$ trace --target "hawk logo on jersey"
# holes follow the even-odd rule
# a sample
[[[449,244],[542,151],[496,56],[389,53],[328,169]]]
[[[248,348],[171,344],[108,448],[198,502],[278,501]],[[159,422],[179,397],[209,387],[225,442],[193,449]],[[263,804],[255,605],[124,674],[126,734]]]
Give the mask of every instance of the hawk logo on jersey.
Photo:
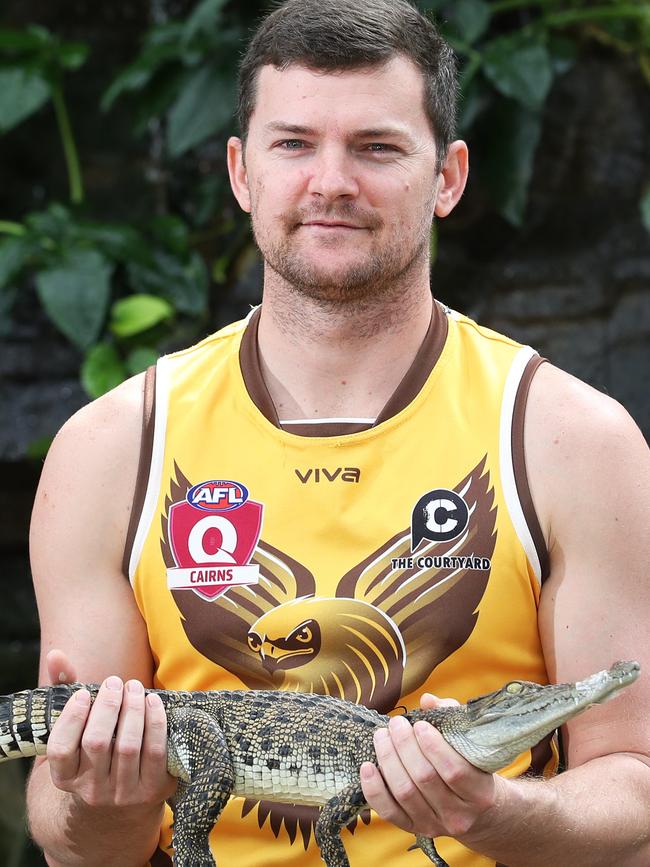
[[[413,512],[402,517],[396,533],[338,579],[327,596],[317,595],[317,578],[310,569],[263,539],[258,539],[250,561],[259,571],[259,582],[245,586],[233,586],[208,605],[194,594],[171,589],[187,638],[200,654],[238,677],[246,687],[260,689],[274,688],[324,693],[366,705],[386,714],[396,707],[402,697],[413,693],[429,678],[432,671],[466,642],[475,627],[480,603],[487,586],[496,539],[496,509],[485,458],[452,489],[436,489],[421,497]],[[256,809],[260,828],[268,819],[277,836],[283,824],[292,841],[300,830],[306,847],[319,811],[315,809],[245,800],[243,813]],[[162,555],[168,570],[176,565],[172,543],[175,527],[175,502],[204,519],[227,518],[233,521],[252,501],[225,514],[207,515],[187,502],[186,493],[197,488],[176,467],[176,479],[171,481],[167,513],[162,516]]]
[[[183,499],[170,504],[168,510],[168,533],[173,565],[168,565],[167,574],[168,587],[172,590],[190,590],[204,600],[214,601],[230,587],[256,584],[259,580],[259,566],[250,562],[261,531],[263,508],[261,503],[250,500],[247,488],[239,482],[210,480],[191,487]]]

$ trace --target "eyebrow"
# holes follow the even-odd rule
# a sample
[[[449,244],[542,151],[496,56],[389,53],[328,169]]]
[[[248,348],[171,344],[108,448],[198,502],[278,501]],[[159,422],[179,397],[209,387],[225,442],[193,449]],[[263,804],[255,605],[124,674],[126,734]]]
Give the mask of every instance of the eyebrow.
[[[373,127],[356,130],[352,134],[351,138],[394,138],[398,137],[410,140],[411,138],[407,130],[401,127]],[[274,121],[269,123],[265,126],[265,130],[269,132],[278,132],[289,133],[297,135],[317,135],[317,130],[313,128],[305,126],[282,121]]]

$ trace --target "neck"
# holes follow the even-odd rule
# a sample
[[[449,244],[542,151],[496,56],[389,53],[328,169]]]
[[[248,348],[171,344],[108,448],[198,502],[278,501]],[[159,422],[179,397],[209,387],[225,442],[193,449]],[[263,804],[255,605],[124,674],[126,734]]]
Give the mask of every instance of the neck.
[[[294,289],[267,266],[265,276],[264,298],[259,325],[259,347],[262,372],[280,419],[299,418],[309,419],[326,418],[376,417],[407,372],[426,334],[433,313],[428,270],[407,285],[402,282],[392,291],[350,302],[310,297]]]

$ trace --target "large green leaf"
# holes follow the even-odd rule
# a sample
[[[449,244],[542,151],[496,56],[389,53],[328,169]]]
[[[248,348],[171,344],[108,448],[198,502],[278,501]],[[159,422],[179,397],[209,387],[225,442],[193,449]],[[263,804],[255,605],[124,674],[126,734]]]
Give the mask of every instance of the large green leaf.
[[[179,255],[185,254],[188,249],[189,230],[187,224],[181,219],[173,215],[160,215],[153,218],[150,222],[148,227],[154,239],[161,244],[167,249]]]
[[[222,9],[228,0],[201,0],[185,22],[183,30],[183,40],[187,45],[200,31],[213,31],[218,23]]]
[[[458,35],[463,41],[471,45],[487,31],[491,17],[490,5],[484,0],[457,0],[452,4],[450,4],[447,18],[448,26],[450,25],[454,35]]]
[[[109,300],[112,266],[98,251],[71,247],[67,252],[65,260],[59,265],[39,271],[36,276],[37,293],[49,317],[71,342],[81,349],[86,349],[96,341],[104,321]]]
[[[0,30],[0,51],[4,54],[14,54],[34,53],[42,48],[44,41],[43,33],[47,32],[40,28],[29,28],[25,30],[13,30],[4,28]]]
[[[173,307],[164,299],[154,296],[141,294],[129,296],[116,302],[111,309],[111,319],[110,326],[111,330],[117,337],[124,338],[130,337],[143,332],[172,317],[174,312]]]
[[[85,356],[81,369],[81,381],[84,388],[90,397],[96,398],[107,392],[121,383],[127,376],[127,371],[115,347],[108,343],[101,343],[92,347]]]
[[[128,370],[131,375],[135,375],[144,371],[149,367],[156,363],[160,353],[151,347],[142,346],[134,349],[129,353],[126,359],[126,365]]]
[[[145,258],[148,254],[148,244],[138,231],[129,225],[123,224],[82,222],[74,224],[71,228],[71,237],[80,242],[98,246],[108,258],[121,262],[139,258]]]
[[[127,269],[130,283],[135,290],[142,293],[161,295],[169,299],[177,310],[188,315],[200,315],[206,311],[209,281],[206,267],[201,255],[194,251],[189,257],[180,258],[160,250],[156,250],[148,263],[129,263]]]
[[[29,260],[34,252],[34,245],[31,238],[22,236],[4,238],[0,243],[0,287],[7,285]]]
[[[112,82],[102,96],[100,103],[101,111],[108,111],[119,96],[126,92],[138,91],[146,86],[156,71],[156,66],[140,58],[119,73]]]
[[[182,29],[177,23],[156,28],[148,34],[142,51],[135,61],[122,70],[112,82],[102,97],[100,104],[103,111],[110,109],[115,100],[125,92],[133,92],[142,90],[147,86],[162,66],[179,59],[181,51],[180,41]]]
[[[536,150],[541,134],[541,113],[531,111],[510,100],[503,100],[489,113],[489,121],[484,138],[485,158],[483,170],[485,175],[484,180],[500,213],[511,223],[518,226],[523,223]]]
[[[501,93],[516,100],[527,108],[536,109],[542,106],[550,89],[553,79],[553,65],[549,52],[544,44],[516,34],[497,38],[486,46],[483,61],[483,70],[486,76]]]
[[[212,66],[201,66],[189,76],[178,98],[168,113],[168,131],[167,146],[170,156],[177,157],[202,142],[225,126],[233,118],[235,95],[234,79]]]
[[[67,247],[73,230],[73,219],[69,210],[59,203],[53,202],[44,210],[28,214],[24,221],[29,232],[40,239],[41,244],[46,248],[59,245],[63,247]]]
[[[21,67],[5,67],[0,70],[0,133],[5,133],[39,110],[49,98],[51,92],[49,83],[39,72],[27,70]]]
[[[90,52],[89,46],[85,43],[61,43],[57,46],[56,53],[57,59],[62,67],[69,70],[75,70],[79,68],[84,64],[88,57]]]

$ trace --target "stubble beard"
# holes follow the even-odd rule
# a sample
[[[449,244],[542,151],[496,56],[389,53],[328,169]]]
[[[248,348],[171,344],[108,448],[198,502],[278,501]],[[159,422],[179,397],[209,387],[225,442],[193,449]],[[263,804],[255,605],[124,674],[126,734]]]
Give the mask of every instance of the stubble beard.
[[[371,245],[366,255],[335,271],[317,265],[303,252],[298,236],[302,222],[315,219],[346,220],[365,226],[363,232],[375,233],[384,226],[374,215],[361,212],[357,209],[338,206],[336,213],[307,214],[295,210],[283,215],[282,230],[279,240],[270,238],[252,211],[253,233],[267,268],[280,278],[290,292],[307,297],[326,306],[339,308],[344,304],[348,310],[365,306],[368,301],[402,296],[405,286],[416,272],[429,263],[430,221],[422,214],[421,230],[416,237],[399,231],[380,249],[376,243]],[[339,241],[334,237],[330,240],[323,239],[321,250],[326,252],[328,246],[335,250]]]

